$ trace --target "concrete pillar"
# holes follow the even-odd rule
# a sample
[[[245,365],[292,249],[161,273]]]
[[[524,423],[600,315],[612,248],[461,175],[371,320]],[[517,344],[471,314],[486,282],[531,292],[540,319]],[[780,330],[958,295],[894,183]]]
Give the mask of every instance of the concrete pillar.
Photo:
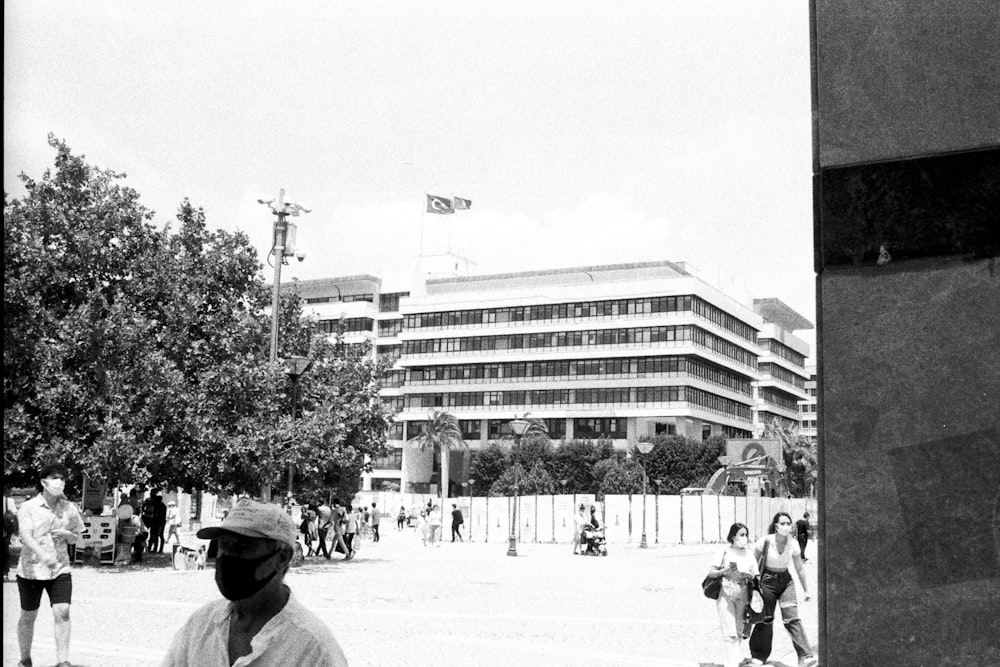
[[[569,416],[566,420],[566,425],[565,429],[566,433],[565,437],[567,442],[575,438],[574,419]]]
[[[818,365],[820,476],[820,665],[999,664],[1000,513],[1000,430],[997,388],[1000,384],[1000,244],[997,232],[1000,185],[1000,80],[996,50],[1000,13],[994,0],[906,2],[895,0],[812,0],[815,240],[818,304]]]

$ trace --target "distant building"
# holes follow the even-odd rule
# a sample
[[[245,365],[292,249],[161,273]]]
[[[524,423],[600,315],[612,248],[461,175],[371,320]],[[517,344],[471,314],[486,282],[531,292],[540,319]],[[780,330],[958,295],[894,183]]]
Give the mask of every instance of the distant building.
[[[805,361],[810,347],[791,332],[813,325],[778,299],[746,300],[724,293],[696,275],[694,266],[668,261],[596,266],[487,275],[461,275],[471,264],[459,257],[440,257],[407,277],[382,279],[367,275],[298,282],[299,292],[322,329],[332,334],[343,317],[347,343],[372,342],[373,353],[394,363],[382,390],[383,401],[397,413],[389,435],[392,451],[374,462],[363,488],[379,490],[384,482],[396,482],[404,492],[437,492],[439,462],[435,454],[402,445],[419,434],[427,415],[438,409],[454,414],[472,450],[509,434],[509,420],[526,414],[545,421],[552,440],[608,438],[618,450],[658,434],[677,434],[699,440],[712,436],[753,437],[775,418],[797,426],[800,420],[799,403],[807,399]],[[469,455],[452,455],[449,476],[459,485],[468,478]]]
[[[813,443],[817,443],[818,431],[818,410],[817,384],[816,365],[806,365],[806,371],[809,375],[809,379],[805,382],[806,399],[799,402],[800,422],[799,434]]]

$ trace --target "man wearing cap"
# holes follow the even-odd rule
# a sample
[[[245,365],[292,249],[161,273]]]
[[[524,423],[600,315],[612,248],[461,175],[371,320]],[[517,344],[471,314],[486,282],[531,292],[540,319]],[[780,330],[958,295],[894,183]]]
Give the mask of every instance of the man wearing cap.
[[[238,502],[220,526],[201,529],[196,536],[201,539],[217,539],[218,549],[215,574],[216,584],[225,599],[210,602],[195,612],[177,632],[162,667],[241,667],[252,664],[256,667],[276,667],[280,665],[313,665],[325,667],[346,667],[348,663],[339,645],[326,625],[313,613],[300,604],[283,581],[290,565],[296,539],[296,527],[290,516],[278,506],[245,499]]]

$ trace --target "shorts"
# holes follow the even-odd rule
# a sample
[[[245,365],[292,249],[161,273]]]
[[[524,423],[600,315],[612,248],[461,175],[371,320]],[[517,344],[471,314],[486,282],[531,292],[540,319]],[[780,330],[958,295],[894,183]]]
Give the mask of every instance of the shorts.
[[[72,581],[70,573],[65,573],[51,580],[41,580],[27,579],[17,576],[18,589],[20,595],[21,607],[22,611],[37,611],[40,606],[42,591],[46,591],[51,605],[58,604],[70,604],[72,593]]]

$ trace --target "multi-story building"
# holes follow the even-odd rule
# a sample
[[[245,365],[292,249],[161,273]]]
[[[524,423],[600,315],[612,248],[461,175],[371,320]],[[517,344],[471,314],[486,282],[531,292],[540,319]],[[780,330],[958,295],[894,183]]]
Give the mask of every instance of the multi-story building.
[[[815,364],[809,364],[805,367],[809,378],[805,383],[806,399],[799,402],[800,424],[799,434],[813,443],[817,443],[818,423],[817,425],[818,413],[817,382],[816,368]]]
[[[348,342],[372,341],[373,353],[393,362],[382,398],[397,413],[390,437],[391,453],[375,461],[364,488],[379,489],[384,482],[397,482],[403,491],[435,492],[440,465],[434,453],[405,446],[421,429],[429,413],[438,410],[454,413],[472,451],[507,434],[511,418],[527,415],[545,421],[551,439],[608,438],[619,450],[657,434],[677,434],[700,440],[713,435],[751,437],[760,431],[760,421],[775,417],[798,424],[798,401],[806,399],[804,362],[809,347],[790,332],[810,323],[777,299],[751,301],[726,294],[698,277],[690,264],[665,261],[487,275],[385,279],[366,275],[298,283],[309,310],[333,333],[338,317],[346,318]],[[459,485],[468,478],[469,454],[452,456],[449,477]]]

